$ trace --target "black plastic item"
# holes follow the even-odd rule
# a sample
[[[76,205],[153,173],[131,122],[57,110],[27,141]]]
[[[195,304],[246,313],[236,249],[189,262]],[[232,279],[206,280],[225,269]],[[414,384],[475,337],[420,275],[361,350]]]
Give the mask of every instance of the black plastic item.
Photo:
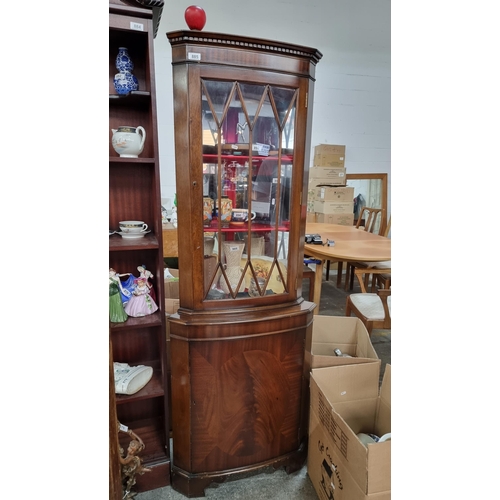
[[[310,244],[323,245],[323,243],[320,235],[318,234],[306,234],[305,237],[305,243]]]

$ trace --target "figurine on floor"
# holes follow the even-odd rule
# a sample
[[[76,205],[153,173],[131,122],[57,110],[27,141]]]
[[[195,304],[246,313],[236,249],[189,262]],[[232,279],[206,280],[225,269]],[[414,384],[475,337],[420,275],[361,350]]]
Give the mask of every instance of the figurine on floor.
[[[131,295],[131,293],[123,288],[121,283],[120,276],[113,268],[109,268],[109,309],[110,321],[116,323],[126,322],[128,316],[124,309],[124,306],[122,301],[121,294],[127,294]]]
[[[137,269],[141,275],[138,277],[146,279],[146,285],[147,285],[149,289],[149,293],[152,299],[156,302],[156,298],[155,291],[152,284],[150,282],[149,284],[149,279],[153,279],[153,274],[148,270],[147,270],[145,265],[141,265],[137,267]]]
[[[137,494],[130,491],[136,482],[135,476],[138,474],[142,475],[146,472],[150,472],[152,470],[142,466],[141,459],[138,455],[145,447],[144,443],[138,435],[134,433],[131,429],[123,430],[118,422],[120,431],[125,432],[134,438],[129,444],[126,457],[123,457],[123,450],[120,446],[120,459],[122,479],[123,495],[123,500],[130,500]]]
[[[142,317],[153,313],[159,309],[156,303],[150,295],[150,291],[145,278],[140,277],[134,280],[136,286],[129,301],[125,304],[124,309],[127,314],[132,317]]]

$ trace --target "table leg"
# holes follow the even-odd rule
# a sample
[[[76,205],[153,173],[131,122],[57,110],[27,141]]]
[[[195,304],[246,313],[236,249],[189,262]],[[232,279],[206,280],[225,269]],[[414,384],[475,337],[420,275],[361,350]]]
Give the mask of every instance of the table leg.
[[[314,315],[319,314],[319,308],[321,296],[321,290],[323,275],[323,268],[325,261],[316,258],[314,259],[320,260],[320,263],[316,264],[315,275],[314,293],[314,297],[313,301],[317,306],[314,311]]]

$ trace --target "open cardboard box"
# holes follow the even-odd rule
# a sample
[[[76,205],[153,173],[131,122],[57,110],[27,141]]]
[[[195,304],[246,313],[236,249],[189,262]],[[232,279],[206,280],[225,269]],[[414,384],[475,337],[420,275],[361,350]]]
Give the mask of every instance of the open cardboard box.
[[[179,272],[177,269],[173,269],[169,268],[170,274],[175,278],[164,278],[165,307],[165,313],[170,315],[176,313],[179,307]]]
[[[164,278],[164,288],[165,298],[174,299],[179,299],[179,272],[177,269],[173,269],[169,268],[169,273],[175,278]]]
[[[381,362],[372,344],[366,328],[359,318],[351,317],[315,315],[313,321],[312,327],[308,329],[306,336],[305,355],[305,362],[308,370],[316,368],[349,364],[376,363],[380,366]],[[344,354],[348,354],[353,357],[337,357],[334,352],[338,347]]]
[[[309,447],[307,463],[308,474],[320,499],[351,500],[389,500],[391,496],[391,440],[365,445],[357,437],[357,433],[371,433],[381,436],[391,431],[391,366],[386,365],[382,386],[379,393],[380,364],[375,363],[344,365],[313,369],[311,373],[310,390]]]

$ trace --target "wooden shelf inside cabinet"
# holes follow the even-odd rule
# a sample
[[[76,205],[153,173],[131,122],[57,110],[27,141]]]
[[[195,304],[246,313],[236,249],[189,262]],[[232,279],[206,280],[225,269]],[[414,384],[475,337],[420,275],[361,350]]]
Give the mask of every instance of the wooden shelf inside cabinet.
[[[109,250],[112,251],[145,250],[151,249],[155,249],[159,248],[159,244],[155,234],[146,234],[143,238],[137,239],[123,239],[120,235],[116,234],[112,234],[109,238]]]
[[[148,466],[156,460],[165,458],[165,448],[163,444],[164,439],[165,439],[162,427],[163,423],[158,419],[152,419],[154,418],[137,421],[120,422],[123,424],[133,429],[135,433],[141,437],[145,445],[145,449],[141,453],[141,457],[145,466]],[[119,437],[120,445],[126,450],[131,438],[126,435],[120,434]],[[143,476],[139,476],[138,478],[143,477],[147,480],[147,475]]]
[[[237,161],[238,160],[247,160],[250,158],[249,155],[238,155],[224,154],[219,158],[224,159]],[[218,159],[218,156],[214,154],[203,154],[203,161],[209,163],[217,163]],[[265,156],[253,155],[252,158],[254,162],[261,162],[267,159],[273,159],[278,160],[277,156]],[[282,155],[281,159],[283,163],[293,163],[293,157],[288,155]],[[228,167],[232,166],[229,163]]]
[[[158,326],[162,325],[161,313],[159,310],[154,313],[146,316],[134,318],[129,316],[125,322],[121,323],[110,323],[111,330],[131,329],[144,328]]]
[[[109,162],[122,163],[128,163],[132,164],[135,163],[154,164],[156,159],[152,158],[125,158],[117,156],[118,157],[113,157],[109,156]]]
[[[109,94],[110,103],[116,104],[119,103],[124,105],[128,105],[132,106],[138,104],[149,103],[151,99],[151,93],[144,91],[131,91],[128,95]]]
[[[155,371],[150,381],[141,390],[134,394],[130,395],[116,394],[116,404],[118,405],[126,403],[135,402],[141,400],[164,396],[163,384],[161,371]]]

